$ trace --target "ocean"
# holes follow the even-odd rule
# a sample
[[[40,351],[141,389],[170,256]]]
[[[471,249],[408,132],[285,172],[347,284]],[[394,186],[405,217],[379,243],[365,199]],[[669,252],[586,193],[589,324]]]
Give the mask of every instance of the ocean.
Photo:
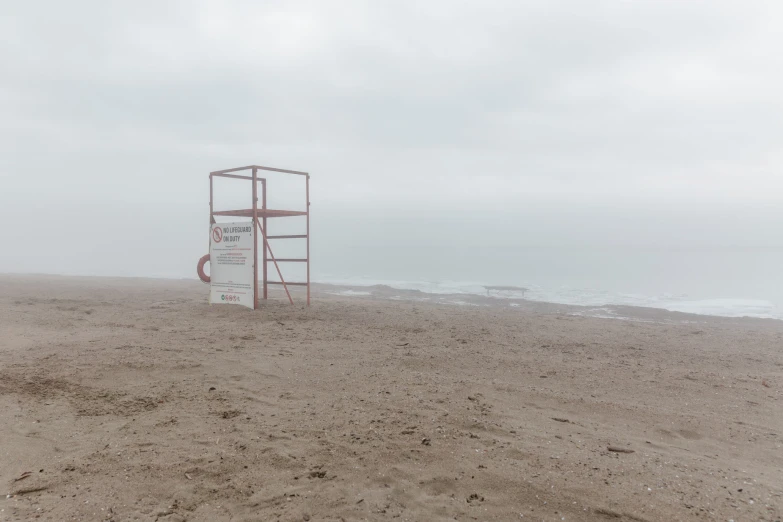
[[[522,298],[535,301],[584,306],[628,305],[715,316],[783,319],[783,248],[720,248],[698,249],[676,248],[666,249],[646,248],[550,248],[483,249],[437,249],[399,252],[395,249],[358,250],[333,262],[330,256],[314,260],[314,282],[359,286],[382,284],[398,289],[417,290],[432,294],[464,294],[487,295],[486,286],[512,286],[526,289],[493,291],[492,295],[502,298]]]

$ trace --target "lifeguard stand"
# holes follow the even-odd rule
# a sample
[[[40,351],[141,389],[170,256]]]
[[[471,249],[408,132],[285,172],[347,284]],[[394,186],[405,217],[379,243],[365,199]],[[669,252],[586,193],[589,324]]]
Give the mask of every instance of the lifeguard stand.
[[[292,305],[293,301],[288,286],[306,286],[307,305],[310,306],[310,225],[309,174],[305,172],[254,165],[246,166],[211,172],[209,176],[210,182],[210,224],[216,224],[215,216],[249,217],[259,232],[263,242],[262,265],[263,299],[268,299],[268,285],[281,285]],[[266,171],[301,176],[305,178],[305,211],[271,209],[267,208],[267,179],[258,177],[258,171]],[[215,177],[231,178],[252,181],[252,208],[247,209],[214,211],[214,181]],[[295,216],[306,216],[306,234],[290,235],[267,235],[267,220],[273,218],[292,217]],[[269,240],[304,239],[306,243],[306,258],[275,258]],[[306,282],[286,282],[280,269],[279,263],[306,263]],[[259,301],[258,280],[258,235],[254,235],[254,308],[258,307]],[[268,281],[268,262],[273,263],[281,281]],[[259,208],[258,188],[259,182],[261,186],[261,199]],[[243,171],[251,171],[252,175],[236,174]]]

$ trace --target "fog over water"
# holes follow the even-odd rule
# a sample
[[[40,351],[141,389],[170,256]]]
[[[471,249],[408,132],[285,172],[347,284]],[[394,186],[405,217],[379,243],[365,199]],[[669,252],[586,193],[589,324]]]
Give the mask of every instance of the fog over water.
[[[524,285],[527,298],[574,304],[635,304],[706,313],[783,318],[783,57],[783,38],[776,23],[783,11],[778,2],[573,2],[417,3],[320,2],[111,4],[103,2],[52,3],[45,9],[21,2],[4,9],[0,98],[0,215],[4,231],[0,251],[0,272],[37,272],[88,275],[195,277],[195,263],[207,250],[208,171],[256,163],[312,172],[313,277],[317,282],[382,283],[434,292],[480,292],[485,284]],[[302,208],[304,196],[300,182],[269,175],[270,207]],[[219,188],[219,208],[249,207],[249,192],[228,181]],[[271,233],[301,233],[302,221],[273,222]],[[276,255],[302,255],[301,245],[279,245]]]

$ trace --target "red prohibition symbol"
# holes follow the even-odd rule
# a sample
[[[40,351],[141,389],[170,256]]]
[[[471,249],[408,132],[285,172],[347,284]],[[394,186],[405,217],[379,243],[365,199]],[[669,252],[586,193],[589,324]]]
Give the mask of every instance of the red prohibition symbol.
[[[216,226],[213,230],[213,238],[214,242],[219,243],[222,241],[223,233],[222,228]]]

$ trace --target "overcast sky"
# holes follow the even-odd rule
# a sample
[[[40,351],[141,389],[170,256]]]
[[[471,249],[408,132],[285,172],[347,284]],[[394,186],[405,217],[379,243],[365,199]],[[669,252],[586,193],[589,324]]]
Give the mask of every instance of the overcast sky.
[[[0,213],[6,233],[0,253],[0,270],[135,274],[187,274],[206,245],[208,171],[253,163],[310,171],[313,179],[314,249],[334,264],[340,255],[331,247],[360,242],[359,233],[376,231],[401,243],[409,236],[459,242],[463,230],[484,230],[481,240],[498,243],[511,232],[519,245],[589,241],[622,244],[694,243],[780,245],[783,222],[783,2],[667,0],[413,1],[287,1],[253,2],[84,2],[6,2],[0,12]],[[145,247],[159,248],[162,257],[154,262],[129,255]]]

